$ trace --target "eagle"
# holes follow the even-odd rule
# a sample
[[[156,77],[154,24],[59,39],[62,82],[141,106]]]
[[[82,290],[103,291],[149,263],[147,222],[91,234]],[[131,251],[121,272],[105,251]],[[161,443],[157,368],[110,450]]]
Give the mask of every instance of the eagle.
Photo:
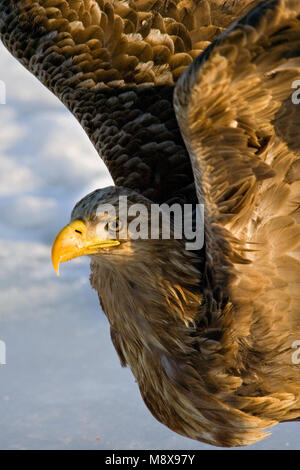
[[[300,1],[294,0],[0,0],[0,38],[9,51],[50,90],[60,99],[79,121],[111,173],[115,186],[95,190],[77,203],[72,212],[70,222],[58,235],[52,247],[52,262],[58,272],[59,263],[84,255],[91,257],[91,285],[96,291],[111,328],[111,338],[122,365],[130,367],[146,405],[154,417],[176,433],[216,446],[246,446],[267,436],[267,429],[279,422],[300,420],[300,367],[297,352],[300,340]],[[150,211],[154,205],[203,207],[203,244],[195,249],[187,249],[185,237],[160,237],[145,238],[133,236],[129,230],[121,237],[122,226],[119,204],[120,198],[126,198],[129,209],[138,203]],[[101,211],[108,205],[116,210],[105,215]]]

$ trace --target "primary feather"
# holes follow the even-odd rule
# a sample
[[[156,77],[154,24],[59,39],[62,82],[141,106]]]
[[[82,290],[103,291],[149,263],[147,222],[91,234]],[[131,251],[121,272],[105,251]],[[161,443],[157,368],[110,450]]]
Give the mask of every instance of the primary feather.
[[[132,203],[141,201],[150,207],[153,202],[202,203],[205,207],[205,245],[199,254],[187,252],[181,240],[131,240],[92,254],[91,280],[111,325],[112,340],[122,364],[130,366],[146,404],[156,418],[178,433],[216,445],[231,446],[248,444],[264,437],[263,429],[279,421],[294,420],[300,418],[300,368],[292,360],[293,346],[300,338],[300,163],[300,108],[292,100],[294,82],[300,78],[300,6],[297,0],[234,1],[212,0],[155,1],[61,0],[0,0],[0,35],[3,42],[16,57],[65,103],[79,120],[110,170],[117,187],[91,193],[73,209],[72,221],[84,221],[85,243],[92,239],[97,204],[116,203],[118,195],[127,194]]]

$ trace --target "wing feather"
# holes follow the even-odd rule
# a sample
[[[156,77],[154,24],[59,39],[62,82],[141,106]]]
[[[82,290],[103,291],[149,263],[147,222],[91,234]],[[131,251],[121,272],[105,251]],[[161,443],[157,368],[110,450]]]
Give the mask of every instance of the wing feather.
[[[295,388],[300,394],[299,371],[291,362],[292,343],[300,334],[299,294],[300,290],[300,135],[299,131],[300,107],[292,103],[293,82],[300,77],[300,3],[294,0],[267,0],[262,2],[212,44],[183,74],[176,86],[174,102],[177,118],[192,161],[199,201],[205,205],[206,269],[211,280],[206,282],[207,296],[215,295],[212,289],[223,289],[227,296],[228,303],[226,312],[230,342],[236,343],[240,352],[245,343],[263,358],[268,358],[271,365],[264,375],[266,390],[275,390],[279,383],[269,377],[294,377]],[[216,309],[217,317],[221,313]]]
[[[183,202],[196,200],[193,185],[193,176],[189,157],[179,131],[173,108],[173,89],[176,80],[181,73],[218,33],[222,31],[245,9],[258,1],[246,0],[241,2],[218,0],[171,0],[131,0],[127,2],[115,0],[0,0],[0,37],[12,54],[64,103],[81,123],[100,155],[106,163],[116,184],[135,189],[156,202],[163,202],[176,198]]]

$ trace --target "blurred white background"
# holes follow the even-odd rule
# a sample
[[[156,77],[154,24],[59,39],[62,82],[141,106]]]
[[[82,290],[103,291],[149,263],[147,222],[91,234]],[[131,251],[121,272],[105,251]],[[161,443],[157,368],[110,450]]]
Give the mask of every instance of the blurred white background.
[[[89,260],[85,258],[61,265],[61,277],[57,278],[51,264],[50,256],[51,244],[55,235],[68,221],[74,204],[91,190],[111,184],[110,176],[78,123],[59,101],[7,53],[0,44],[0,79],[5,82],[7,90],[7,104],[0,107],[0,340],[5,341],[7,349],[7,364],[0,367],[0,449],[208,449],[212,447],[178,436],[157,422],[144,406],[133,377],[128,369],[122,369],[110,341],[107,321],[89,284]],[[300,423],[287,423],[273,428],[271,437],[249,448],[254,449],[300,449]]]

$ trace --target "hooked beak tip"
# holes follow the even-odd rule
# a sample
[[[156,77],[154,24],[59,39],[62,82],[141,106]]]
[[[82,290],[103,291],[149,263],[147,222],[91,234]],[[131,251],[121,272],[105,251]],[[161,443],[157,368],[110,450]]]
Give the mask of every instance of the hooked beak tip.
[[[58,277],[59,275],[59,267],[60,263],[70,260],[83,254],[82,247],[82,237],[86,230],[86,226],[84,222],[80,220],[77,220],[72,222],[62,229],[56,237],[52,247],[52,251],[51,255],[52,259],[52,265]]]

